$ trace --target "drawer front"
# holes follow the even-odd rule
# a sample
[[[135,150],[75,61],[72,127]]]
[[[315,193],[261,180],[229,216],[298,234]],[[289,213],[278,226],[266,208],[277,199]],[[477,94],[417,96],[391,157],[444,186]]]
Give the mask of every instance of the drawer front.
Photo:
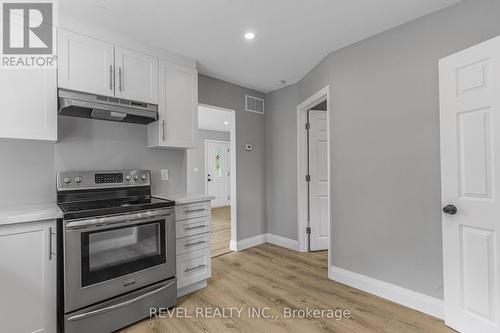
[[[193,219],[180,221],[176,223],[176,238],[181,238],[194,235],[210,232],[211,228],[211,216],[206,217]]]
[[[210,200],[205,202],[201,202],[189,204],[175,206],[175,215],[177,221],[201,217],[210,216],[211,212]]]
[[[208,279],[211,275],[211,253],[210,248],[206,248],[191,252],[182,254],[177,256],[177,277],[178,289],[188,285]]]
[[[177,239],[176,244],[176,251],[177,255],[205,248],[210,247],[211,235],[210,233],[198,234],[200,235],[191,236],[179,239]]]

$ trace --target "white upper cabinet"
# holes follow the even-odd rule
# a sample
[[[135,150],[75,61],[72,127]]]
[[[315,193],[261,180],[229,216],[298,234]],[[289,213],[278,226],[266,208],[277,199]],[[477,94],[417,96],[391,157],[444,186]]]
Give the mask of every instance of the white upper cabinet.
[[[163,61],[160,61],[159,78],[159,121],[152,123],[148,125],[148,147],[157,147],[194,148],[197,133],[198,123],[198,77],[196,69],[188,68]]]
[[[0,100],[0,138],[27,139],[36,140],[53,141],[57,141],[57,77],[55,69],[8,69],[4,70],[0,70],[0,91],[2,92]]]
[[[109,96],[114,96],[114,48],[113,44],[108,43],[95,39],[80,35],[61,29],[59,32],[59,47],[58,64],[59,68],[58,79],[58,87],[66,89]]]
[[[158,104],[158,58],[117,46],[113,44],[77,34],[61,29],[59,33],[59,64],[58,87],[67,89],[82,92],[133,100],[139,102]]]
[[[152,56],[133,51],[119,47],[115,47],[115,59],[116,63],[115,78],[116,83],[115,88],[115,96],[127,99],[156,104],[158,103],[158,59]]]

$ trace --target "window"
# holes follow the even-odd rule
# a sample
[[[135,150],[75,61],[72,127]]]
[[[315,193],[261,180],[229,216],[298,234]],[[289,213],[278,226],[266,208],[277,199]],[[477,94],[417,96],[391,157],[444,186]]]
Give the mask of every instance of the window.
[[[214,176],[219,177],[223,176],[222,175],[222,149],[219,147],[218,147],[214,149]]]

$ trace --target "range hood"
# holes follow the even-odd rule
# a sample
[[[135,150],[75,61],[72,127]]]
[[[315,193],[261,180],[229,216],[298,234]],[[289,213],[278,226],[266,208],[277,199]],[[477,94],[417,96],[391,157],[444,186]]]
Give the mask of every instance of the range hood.
[[[59,108],[58,113],[60,115],[84,118],[88,118],[130,123],[147,124],[158,120],[158,105],[139,102],[123,99],[92,94],[72,91],[64,89],[58,89]]]

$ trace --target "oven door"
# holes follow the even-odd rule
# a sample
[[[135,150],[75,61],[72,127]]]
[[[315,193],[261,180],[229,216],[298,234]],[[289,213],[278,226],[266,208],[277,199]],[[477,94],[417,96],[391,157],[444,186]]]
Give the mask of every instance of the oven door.
[[[175,223],[172,209],[159,210],[91,219],[69,221],[65,222],[65,237],[64,241],[65,255],[65,313],[80,309],[87,306],[175,276]]]

